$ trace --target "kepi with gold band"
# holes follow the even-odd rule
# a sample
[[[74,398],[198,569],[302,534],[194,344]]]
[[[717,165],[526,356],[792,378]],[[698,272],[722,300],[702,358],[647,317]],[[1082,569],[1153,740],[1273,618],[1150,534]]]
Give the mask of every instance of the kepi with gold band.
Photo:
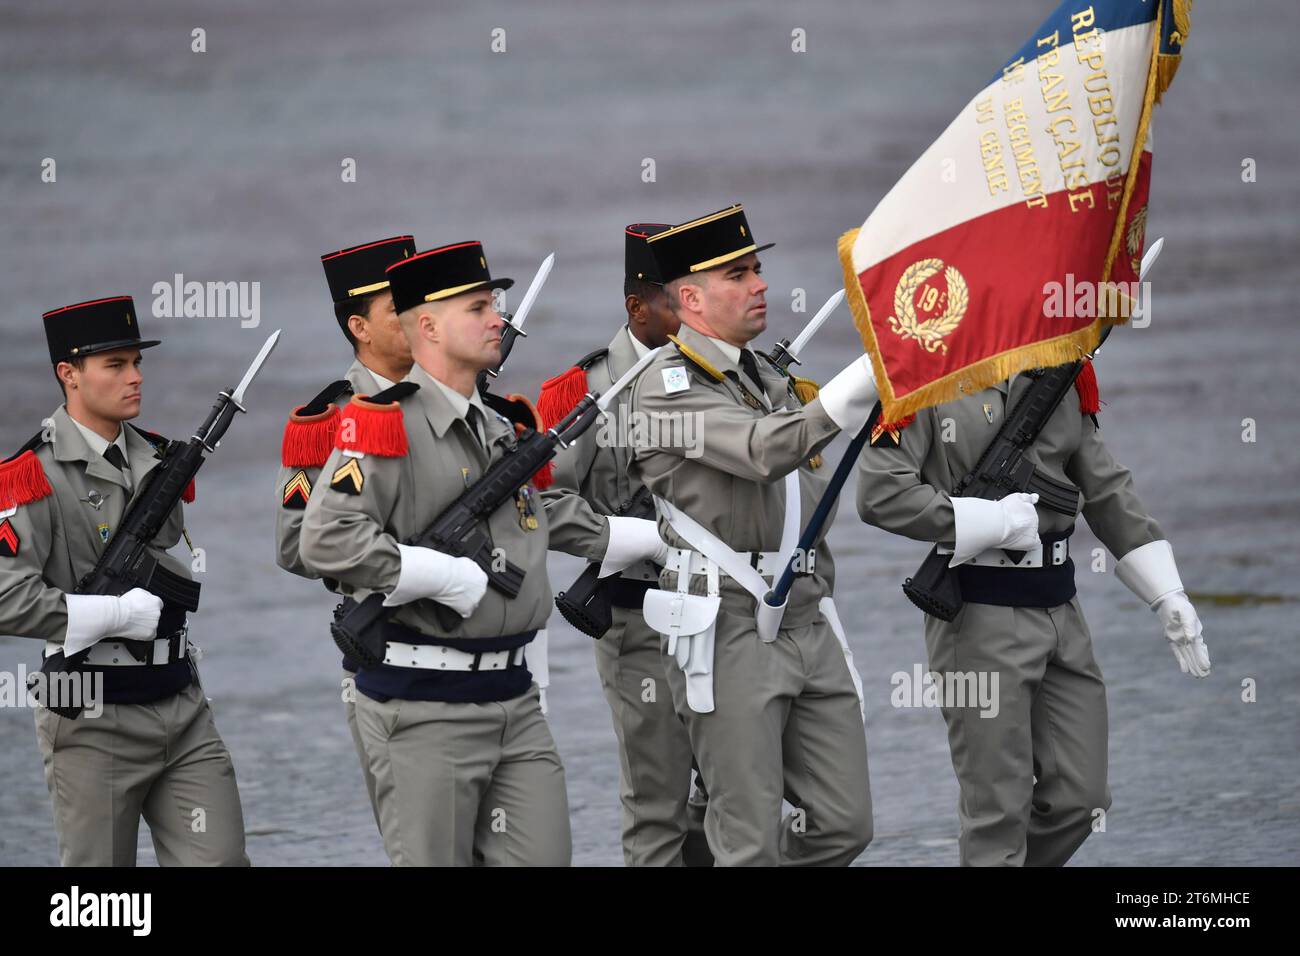
[[[335,251],[321,256],[322,264],[333,301],[338,305],[360,296],[373,294],[389,288],[389,280],[384,271],[394,263],[415,256],[415,241],[412,235],[400,235]],[[345,325],[345,319],[339,319],[340,325]]]
[[[388,268],[387,273],[394,297],[395,308],[400,313],[417,305],[439,301],[457,295],[481,289],[509,289],[513,284],[513,278],[492,278],[486,260],[482,244],[476,240],[451,244],[423,252],[395,263]]]
[[[661,281],[666,283],[678,278],[717,267],[747,254],[759,252],[772,247],[774,243],[757,245],[741,204],[734,205],[648,237],[646,241],[657,265]]]

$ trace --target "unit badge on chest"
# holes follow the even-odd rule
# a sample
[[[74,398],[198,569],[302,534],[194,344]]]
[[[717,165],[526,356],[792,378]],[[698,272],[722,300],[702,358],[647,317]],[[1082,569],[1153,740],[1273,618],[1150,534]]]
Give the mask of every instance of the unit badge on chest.
[[[97,531],[100,536],[103,543],[107,543],[110,536],[110,526],[107,524],[99,524],[97,527]]]
[[[682,365],[663,369],[662,376],[666,393],[670,394],[689,389],[690,383],[687,371]]]
[[[994,413],[992,403],[983,403],[983,410],[987,421],[991,425],[994,421]]]

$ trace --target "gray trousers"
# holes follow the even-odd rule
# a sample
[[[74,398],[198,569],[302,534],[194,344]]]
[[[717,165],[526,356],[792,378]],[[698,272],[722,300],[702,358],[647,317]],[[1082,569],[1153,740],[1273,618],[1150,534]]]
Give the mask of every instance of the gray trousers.
[[[538,689],[534,683],[526,694],[503,702],[473,703],[392,700],[382,703],[358,692],[356,700],[356,720],[375,785],[383,842],[392,863],[398,866],[465,866],[476,865],[568,866],[571,859],[571,843],[564,771],[547,723],[541,713]]]
[[[380,819],[376,793],[375,779],[369,765],[356,718],[356,697],[360,694],[355,685],[355,675],[345,670],[342,675],[341,688],[346,720],[360,765],[368,797],[377,828],[379,827]]]
[[[665,673],[665,660],[660,649],[660,636],[647,625],[640,611],[614,607],[613,626],[600,640],[593,642],[598,674],[611,714],[619,748],[623,854],[627,866],[667,866],[683,864],[683,848],[691,826],[687,805],[692,773],[692,755],[688,731],[674,708]]]
[[[1107,709],[1102,676],[1094,658],[1088,629],[1076,598],[1053,609],[1014,608],[968,603],[951,624],[926,617],[926,640],[931,670],[939,672],[985,672],[998,674],[998,714],[981,718],[978,707],[943,707],[953,764],[959,782],[960,858],[963,865],[1063,865],[1090,834],[1095,820],[1111,805],[1107,779]]]
[[[714,665],[715,711],[703,715],[690,710],[687,704],[685,679],[673,660],[664,658],[675,707],[685,722],[708,795],[705,830],[716,865],[847,865],[865,849],[873,834],[865,733],[859,703],[842,651],[825,618],[819,614],[811,625],[781,629],[773,644],[760,642],[752,618],[722,610],[718,615]],[[781,815],[783,797],[796,809],[783,821]],[[666,656],[668,640],[661,638],[661,649]]]
[[[99,717],[64,718],[38,705],[35,720],[63,866],[135,866],[140,817],[147,822],[159,863],[164,866],[246,866],[244,821],[232,760],[218,732],[201,686],[196,681],[180,693],[149,705],[105,704]]]

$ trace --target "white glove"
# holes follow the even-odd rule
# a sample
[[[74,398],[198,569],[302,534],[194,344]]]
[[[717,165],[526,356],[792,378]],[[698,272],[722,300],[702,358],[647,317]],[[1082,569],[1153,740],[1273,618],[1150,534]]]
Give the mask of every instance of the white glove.
[[[827,414],[841,430],[858,430],[865,424],[879,396],[870,359],[867,354],[863,354],[819,389],[818,398]]]
[[[654,520],[623,516],[608,516],[609,538],[606,552],[597,577],[602,578],[618,573],[641,560],[649,560],[661,565],[667,564],[669,548],[658,533],[657,524]]]
[[[956,527],[954,552],[948,567],[955,567],[991,548],[1029,551],[1039,547],[1038,516],[1034,506],[1038,500],[1038,494],[1014,493],[996,501],[972,497],[952,497]]]
[[[397,606],[421,599],[432,599],[451,608],[464,618],[471,616],[485,594],[488,580],[486,573],[470,558],[456,557],[428,548],[398,544],[401,561],[398,584],[384,601],[384,606]]]
[[[75,654],[92,646],[104,638],[111,637],[133,640],[148,640],[154,638],[163,605],[162,599],[141,588],[135,588],[120,596],[66,594],[68,624],[64,644],[64,655]]]
[[[1137,597],[1146,602],[1159,617],[1166,637],[1183,673],[1199,678],[1208,676],[1211,666],[1207,647],[1202,638],[1203,629],[1198,616],[1183,588],[1169,542],[1162,540],[1146,544],[1129,552],[1116,565],[1116,575]]]
[[[1207,647],[1202,638],[1202,625],[1194,608],[1184,591],[1179,590],[1168,595],[1159,601],[1154,609],[1160,618],[1167,639],[1183,673],[1199,678],[1208,677],[1211,665]]]

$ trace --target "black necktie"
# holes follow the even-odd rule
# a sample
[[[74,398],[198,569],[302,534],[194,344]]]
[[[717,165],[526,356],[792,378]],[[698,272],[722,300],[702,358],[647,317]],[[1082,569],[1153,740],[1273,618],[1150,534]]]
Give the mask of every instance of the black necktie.
[[[762,387],[762,380],[759,375],[757,364],[754,354],[750,350],[741,348],[739,362],[743,371],[753,384]]]
[[[125,472],[127,464],[125,457],[117,444],[108,445],[108,447],[103,454],[104,459],[119,470]]]
[[[122,475],[128,489],[134,487],[127,459],[118,445],[113,444],[108,446],[103,455],[105,461],[116,468]]]
[[[758,377],[758,360],[754,358],[754,353],[747,349],[740,349],[740,366],[749,377],[750,381],[762,388],[763,384],[763,379]]]
[[[481,415],[477,407],[472,404],[468,406],[465,420],[472,434],[476,439],[480,445],[485,447],[485,432],[481,423]]]

